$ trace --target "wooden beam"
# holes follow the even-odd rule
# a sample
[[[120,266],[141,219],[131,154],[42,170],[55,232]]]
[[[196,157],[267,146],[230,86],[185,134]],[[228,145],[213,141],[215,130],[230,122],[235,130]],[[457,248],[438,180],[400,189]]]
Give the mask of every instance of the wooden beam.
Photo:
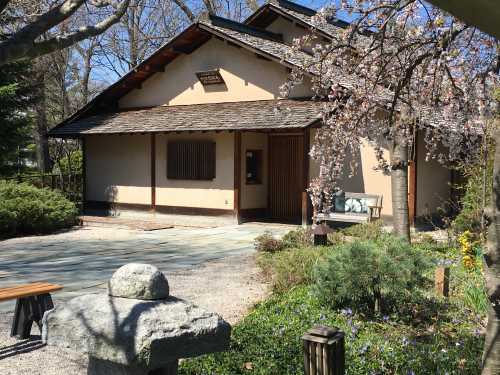
[[[87,172],[86,174],[87,161],[86,140],[84,135],[81,139],[82,162],[82,213],[84,213],[86,204],[86,196],[87,196],[86,192],[87,188],[86,189],[87,181]]]
[[[414,143],[413,148],[414,146],[413,160],[409,160],[408,171],[408,198],[409,218],[410,224],[413,225],[415,224],[416,213],[417,195],[417,170],[418,150],[418,146],[417,137],[415,137]]]
[[[151,177],[151,208],[154,212],[156,209],[156,142],[155,135],[153,132],[150,136],[150,142],[151,154],[150,158],[151,162],[151,173],[150,171]]]
[[[241,220],[240,213],[241,185],[241,132],[237,130],[234,134],[234,215],[237,222],[239,224]]]
[[[302,185],[303,183],[302,200],[302,225],[305,226],[309,223],[310,214],[309,203],[309,198],[307,190],[309,183],[309,160],[310,138],[310,132],[309,128],[305,128],[303,132],[303,178]]]
[[[272,60],[260,54],[255,53],[255,56],[259,59],[261,59],[267,61],[272,61]]]
[[[165,67],[164,65],[154,64],[148,64],[143,66],[143,71],[148,72],[163,72],[165,71]]]
[[[121,87],[125,89],[141,89],[142,85],[142,82],[125,82],[121,84]]]

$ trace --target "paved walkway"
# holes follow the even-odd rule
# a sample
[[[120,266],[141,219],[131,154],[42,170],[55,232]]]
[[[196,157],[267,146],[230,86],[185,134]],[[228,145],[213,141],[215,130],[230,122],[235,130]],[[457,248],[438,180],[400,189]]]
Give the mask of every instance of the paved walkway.
[[[167,274],[189,268],[229,256],[249,254],[253,251],[253,242],[255,237],[268,229],[276,235],[282,235],[294,226],[254,223],[214,228],[174,228],[147,232],[143,231],[109,228],[84,227],[53,235],[18,238],[0,241],[0,287],[36,281],[47,281],[64,285],[64,290],[53,295],[56,301],[105,288],[105,283],[117,268],[129,262],[140,262],[154,264]],[[0,303],[0,312],[13,311],[14,302]]]

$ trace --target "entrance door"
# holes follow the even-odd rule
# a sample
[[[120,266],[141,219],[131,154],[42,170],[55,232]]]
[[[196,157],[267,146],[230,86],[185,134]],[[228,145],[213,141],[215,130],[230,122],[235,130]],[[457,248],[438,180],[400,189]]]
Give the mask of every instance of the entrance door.
[[[303,135],[269,135],[269,214],[272,219],[277,219],[287,221],[300,221],[301,217],[302,207],[301,198],[302,200],[304,158],[303,139]]]

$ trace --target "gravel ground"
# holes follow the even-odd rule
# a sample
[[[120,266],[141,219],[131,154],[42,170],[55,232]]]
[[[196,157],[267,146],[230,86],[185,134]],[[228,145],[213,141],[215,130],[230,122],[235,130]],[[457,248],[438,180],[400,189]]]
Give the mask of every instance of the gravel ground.
[[[172,295],[191,301],[209,310],[217,312],[233,325],[256,303],[265,298],[268,292],[268,286],[259,275],[259,271],[251,254],[242,256],[232,256],[197,267],[167,274]],[[0,314],[0,375],[7,375],[82,375],[86,374],[86,361],[75,353],[41,345],[38,336],[32,336],[31,340],[20,341],[9,337],[10,325],[12,314]],[[38,333],[35,327],[33,333]]]

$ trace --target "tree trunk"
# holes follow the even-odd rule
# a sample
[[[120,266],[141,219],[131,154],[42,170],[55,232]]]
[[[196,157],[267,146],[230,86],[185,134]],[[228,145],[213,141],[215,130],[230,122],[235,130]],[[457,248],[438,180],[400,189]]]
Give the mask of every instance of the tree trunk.
[[[398,135],[394,138],[391,154],[391,166],[392,170],[391,177],[391,181],[393,216],[393,231],[396,235],[404,238],[409,241],[410,237],[409,212],[408,197],[408,146],[402,136]]]
[[[500,236],[500,134],[500,129],[495,132],[495,142],[496,146],[494,163],[493,188],[493,192],[491,202],[491,207],[488,213],[491,223],[489,227],[487,244],[484,256],[484,269],[486,281],[487,293],[491,302],[488,314],[488,321],[483,358],[483,366],[482,375],[493,375],[500,374],[500,252],[498,243]],[[495,126],[496,130],[500,128],[500,120],[496,120]]]
[[[45,85],[45,71],[37,69],[35,75],[37,92],[34,107],[36,118],[35,136],[37,160],[38,168],[40,172],[47,173],[51,171],[51,163],[49,149],[46,108]]]

